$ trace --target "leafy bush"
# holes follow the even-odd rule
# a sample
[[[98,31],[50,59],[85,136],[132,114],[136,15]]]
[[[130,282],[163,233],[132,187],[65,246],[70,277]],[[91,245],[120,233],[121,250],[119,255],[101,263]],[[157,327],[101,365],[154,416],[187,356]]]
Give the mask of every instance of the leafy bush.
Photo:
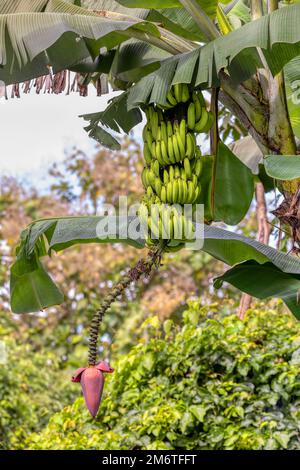
[[[92,421],[84,407],[82,398],[53,416],[43,432],[29,437],[27,446],[32,449],[243,449],[300,449],[299,437],[300,407],[300,325],[288,313],[272,310],[251,310],[243,323],[235,314],[218,313],[216,304],[202,309],[198,302],[192,302],[184,313],[182,329],[167,320],[162,329],[157,318],[148,319],[144,325],[144,340],[118,361],[115,372],[107,381],[104,397],[97,420]]]
[[[74,391],[70,381],[70,372],[61,370],[59,360],[55,353],[44,350],[40,352],[31,344],[30,337],[23,331],[22,341],[18,340],[8,317],[5,313],[1,312],[0,334],[1,350],[0,379],[0,449],[19,449],[23,447],[25,439],[30,433],[40,430],[47,424],[51,415],[60,410],[66,403],[74,401]]]

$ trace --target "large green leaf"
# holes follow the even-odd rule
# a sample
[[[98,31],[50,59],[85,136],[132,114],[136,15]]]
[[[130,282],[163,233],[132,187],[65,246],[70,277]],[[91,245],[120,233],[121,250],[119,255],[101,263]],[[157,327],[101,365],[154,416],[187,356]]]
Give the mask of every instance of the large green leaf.
[[[172,60],[176,65],[173,76],[167,76],[164,83],[166,90],[177,81],[174,77],[178,68],[183,69],[179,79],[185,83],[194,82],[196,86],[204,87],[220,86],[219,75],[220,70],[227,69],[232,73],[232,78],[237,82],[243,81],[255,73],[258,67],[264,67],[257,52],[257,47],[262,49],[272,73],[276,74],[292,59],[300,54],[300,31],[298,27],[300,20],[300,4],[278,10],[255,21],[245,24],[240,28],[197,49],[198,56],[195,61],[195,51],[178,55],[171,59],[167,59],[161,63],[170,66]],[[146,83],[147,76],[133,87],[129,99],[129,106],[134,107],[145,102],[144,88]],[[152,103],[151,89],[146,99]],[[153,72],[152,87],[155,82],[155,77],[158,72]],[[161,94],[161,105],[166,97]],[[183,72],[186,67],[186,73]]]
[[[77,244],[90,243],[124,243],[139,248],[144,247],[144,239],[134,240],[126,237],[128,223],[136,225],[137,219],[133,217],[128,217],[128,222],[124,219],[117,223],[117,232],[112,232],[108,229],[102,238],[97,237],[97,225],[104,218],[98,217],[70,217],[47,219],[34,222],[22,232],[20,244],[17,253],[17,260],[11,270],[11,302],[13,311],[19,313],[33,311],[64,301],[62,295],[51,279],[45,272],[38,258],[55,251],[60,251]],[[281,272],[291,275],[296,275],[300,277],[300,261],[296,258],[281,252],[250,238],[212,226],[205,226],[204,235],[205,236],[203,250],[218,259],[232,266],[248,260],[253,260],[260,265],[270,262]]]
[[[22,257],[15,262],[11,269],[10,291],[11,295],[11,308],[14,313],[27,313],[36,312],[48,307],[62,303],[64,299],[63,295],[46,272],[43,266],[34,254],[29,257]]]
[[[104,217],[66,217],[41,220],[33,223],[22,232],[20,244],[17,251],[17,259],[11,269],[10,289],[11,293],[11,308],[14,313],[26,313],[38,311],[53,305],[61,304],[64,299],[63,295],[45,270],[39,259],[52,251],[59,251],[76,244],[93,243],[124,243],[139,248],[143,248],[143,240],[134,240],[127,237],[127,223],[137,220],[130,217],[126,220],[117,221],[115,229],[108,226],[102,238],[97,235],[97,227],[99,222],[103,221]]]
[[[178,0],[117,0],[120,4],[126,7],[132,8],[138,8],[136,7],[142,8],[159,9],[182,8],[182,3]],[[216,16],[216,11],[218,3],[222,3],[225,4],[230,2],[232,0],[223,0],[223,2],[219,2],[218,0],[195,0],[195,3],[199,5],[199,6],[210,18],[214,19]]]
[[[260,264],[254,261],[248,261],[233,267],[221,276],[215,279],[214,284],[216,288],[220,288],[225,280],[242,291],[261,299],[266,299],[272,297],[282,298],[295,316],[300,320],[300,305],[299,301],[300,279],[300,275],[293,275],[283,272],[271,263]]]
[[[53,0],[46,2],[35,2],[36,8],[33,12],[30,8],[24,12],[8,12],[0,14],[0,65],[0,79],[7,84],[31,78],[49,73],[49,61],[55,72],[64,68],[69,68],[81,62],[90,56],[90,50],[84,38],[97,41],[98,50],[102,47],[112,48],[128,39],[128,35],[124,35],[125,30],[133,32],[136,27],[139,34],[143,31],[150,35],[160,36],[156,26],[143,20],[148,11],[138,9],[133,11],[131,16],[113,11],[112,18],[107,18],[108,12],[104,16],[62,0]],[[105,4],[108,8],[117,4],[109,0]],[[44,12],[36,11],[38,5],[46,7]],[[27,4],[23,0],[22,5]]]
[[[228,147],[220,141],[218,147],[218,151],[216,160],[215,177],[213,188],[214,221],[223,221],[229,225],[236,225],[244,218],[250,206],[253,197],[254,185],[253,176],[251,170],[237,157],[236,157]]]
[[[300,155],[267,155],[264,161],[266,172],[270,177],[281,180],[292,180],[300,177]]]
[[[204,243],[203,250],[218,259],[231,266],[249,260],[253,260],[261,264],[269,262],[273,263],[277,268],[286,273],[295,274],[300,275],[300,260],[296,257],[284,253],[248,237],[213,226],[205,226],[204,233]]]

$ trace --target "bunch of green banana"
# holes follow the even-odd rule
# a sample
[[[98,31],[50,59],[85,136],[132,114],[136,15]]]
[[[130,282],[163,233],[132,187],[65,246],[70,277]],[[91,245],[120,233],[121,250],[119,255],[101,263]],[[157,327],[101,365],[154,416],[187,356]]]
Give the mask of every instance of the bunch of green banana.
[[[206,104],[201,91],[190,91],[188,84],[175,84],[168,92],[165,105],[149,105],[145,111],[147,119],[147,123],[143,130],[145,166],[142,173],[142,181],[145,191],[139,215],[144,225],[151,232],[146,242],[150,246],[156,244],[154,240],[163,238],[170,240],[167,247],[171,252],[182,246],[182,241],[193,237],[193,223],[191,217],[187,217],[181,213],[181,208],[186,204],[191,204],[194,210],[201,193],[201,181],[202,165],[201,151],[196,142],[196,134],[202,132],[208,132],[213,123],[213,115],[206,108]]]
[[[140,206],[139,213],[139,217],[144,226],[149,228],[150,234],[150,239],[154,239],[183,240],[191,240],[194,236],[195,229],[191,218],[187,218],[182,212],[183,212],[180,206],[170,206],[163,204],[150,204],[145,200]]]

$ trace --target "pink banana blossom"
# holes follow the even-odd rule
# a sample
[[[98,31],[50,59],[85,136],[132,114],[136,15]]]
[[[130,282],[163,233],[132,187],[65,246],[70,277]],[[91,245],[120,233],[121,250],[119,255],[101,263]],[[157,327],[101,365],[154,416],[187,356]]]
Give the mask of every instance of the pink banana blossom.
[[[101,402],[101,398],[103,390],[104,382],[104,377],[103,372],[112,373],[114,370],[106,362],[102,361],[94,366],[90,366],[78,369],[72,377],[72,382],[80,382],[82,387],[82,391],[84,396],[85,402],[88,409],[93,418],[96,416]]]

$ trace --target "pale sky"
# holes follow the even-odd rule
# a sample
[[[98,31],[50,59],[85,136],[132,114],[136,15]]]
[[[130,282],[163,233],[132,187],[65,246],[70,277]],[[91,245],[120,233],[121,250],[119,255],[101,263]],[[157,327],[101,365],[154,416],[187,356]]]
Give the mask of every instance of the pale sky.
[[[62,95],[34,94],[22,95],[20,99],[0,99],[0,138],[1,142],[0,167],[0,173],[24,178],[45,188],[45,179],[49,166],[55,161],[62,161],[64,157],[64,150],[70,146],[77,144],[81,149],[86,150],[92,149],[95,141],[89,138],[83,127],[88,123],[77,115],[104,110],[107,100],[113,95],[106,95],[102,97],[97,97],[93,87],[89,87],[89,97],[82,97],[74,93],[68,96]]]

